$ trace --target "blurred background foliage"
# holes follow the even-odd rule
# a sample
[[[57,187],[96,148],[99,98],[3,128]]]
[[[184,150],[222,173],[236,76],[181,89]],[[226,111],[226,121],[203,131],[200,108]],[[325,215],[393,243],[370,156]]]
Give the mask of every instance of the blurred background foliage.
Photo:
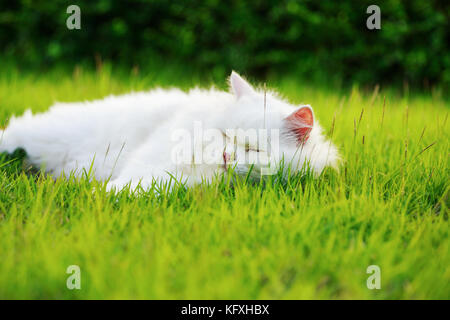
[[[232,69],[263,79],[271,74],[281,76],[288,74],[311,81],[328,81],[341,78],[344,82],[370,84],[385,83],[425,87],[450,84],[449,22],[450,1],[398,0],[371,1],[359,0],[344,1],[282,0],[225,1],[213,0],[192,1],[172,0],[98,0],[94,1],[62,0],[0,0],[0,60],[14,61],[23,68],[45,68],[60,64],[71,66],[82,63],[93,64],[100,59],[132,68],[138,66],[142,69],[156,61],[162,65],[179,64],[217,75],[226,74]],[[76,3],[81,9],[81,30],[67,30],[66,25],[66,7]],[[381,9],[381,30],[366,29],[367,7],[376,3]]]

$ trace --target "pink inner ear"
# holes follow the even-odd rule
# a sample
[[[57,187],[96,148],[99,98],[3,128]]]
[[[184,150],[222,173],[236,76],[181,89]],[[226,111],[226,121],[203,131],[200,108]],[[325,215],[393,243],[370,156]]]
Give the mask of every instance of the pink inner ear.
[[[314,123],[314,119],[313,114],[311,108],[307,107],[303,107],[296,111],[286,118],[289,128],[296,134],[297,140],[300,144],[304,144],[308,139]]]

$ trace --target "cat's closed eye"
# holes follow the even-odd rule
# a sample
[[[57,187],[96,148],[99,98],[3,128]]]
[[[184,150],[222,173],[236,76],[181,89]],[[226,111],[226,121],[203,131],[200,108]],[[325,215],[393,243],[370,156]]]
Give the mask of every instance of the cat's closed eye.
[[[259,148],[255,147],[252,147],[248,144],[246,144],[245,147],[245,152],[253,151],[256,152],[260,152]]]

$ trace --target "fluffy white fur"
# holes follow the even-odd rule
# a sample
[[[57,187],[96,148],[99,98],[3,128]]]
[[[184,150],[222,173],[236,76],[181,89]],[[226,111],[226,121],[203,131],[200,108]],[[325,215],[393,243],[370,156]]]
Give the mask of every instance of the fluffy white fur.
[[[290,172],[299,171],[306,163],[318,174],[327,166],[335,166],[338,156],[335,146],[323,137],[321,128],[315,119],[306,142],[299,140],[295,133],[295,126],[308,127],[300,118],[297,124],[287,121],[288,117],[304,106],[293,106],[269,91],[265,99],[264,92],[257,91],[234,71],[230,77],[231,94],[213,89],[207,90],[194,89],[186,93],[177,89],[165,90],[161,89],[118,96],[110,96],[97,101],[73,103],[56,103],[47,112],[33,115],[30,110],[20,117],[11,119],[7,128],[0,132],[0,151],[12,152],[17,148],[25,149],[29,162],[44,169],[55,176],[72,172],[78,175],[92,167],[95,177],[100,180],[109,180],[108,187],[120,189],[130,183],[132,188],[140,183],[143,188],[149,187],[154,179],[167,182],[172,176],[187,181],[189,186],[226,171],[232,165],[239,174],[246,175],[252,166],[252,175],[258,174],[259,167],[249,164],[245,158],[231,157],[231,148],[240,150],[244,154],[253,152],[262,153],[269,151],[238,141],[229,141],[224,134],[224,143],[216,148],[217,163],[177,163],[173,161],[173,149],[177,142],[173,140],[172,132],[182,129],[194,135],[194,122],[200,122],[203,129],[214,128],[224,132],[228,129],[279,129],[279,153],[270,156],[271,164],[277,166],[283,161],[291,166]],[[207,142],[202,142],[201,149],[207,149]]]

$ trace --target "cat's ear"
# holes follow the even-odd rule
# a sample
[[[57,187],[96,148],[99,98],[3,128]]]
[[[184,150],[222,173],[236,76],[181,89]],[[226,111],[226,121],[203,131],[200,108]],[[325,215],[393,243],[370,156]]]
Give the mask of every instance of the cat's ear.
[[[245,95],[249,95],[254,93],[254,90],[251,85],[247,82],[240,76],[235,72],[233,70],[232,72],[229,79],[231,88],[233,92],[238,99],[243,96]]]
[[[309,136],[314,124],[314,117],[312,109],[309,105],[305,105],[307,106],[303,106],[294,112],[285,119],[288,128],[295,136],[299,144],[304,144],[308,140]]]

